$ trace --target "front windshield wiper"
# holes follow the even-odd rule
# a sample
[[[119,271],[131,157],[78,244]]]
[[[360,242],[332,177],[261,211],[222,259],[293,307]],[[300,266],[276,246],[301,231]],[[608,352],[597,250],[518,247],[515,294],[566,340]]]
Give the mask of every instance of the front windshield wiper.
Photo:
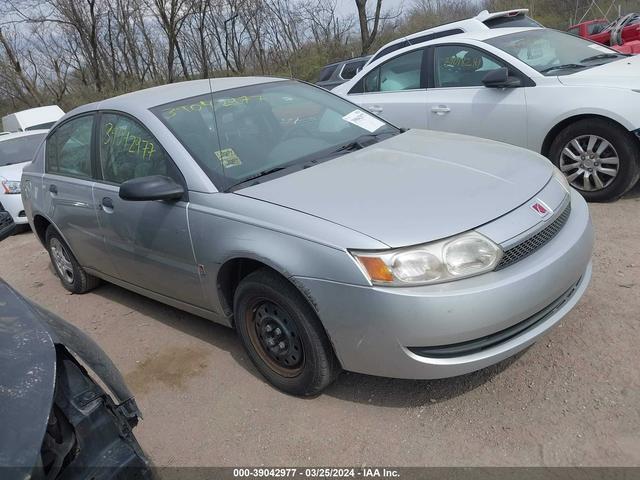
[[[285,169],[289,167],[286,167],[282,166],[264,170],[252,175],[245,179],[228,187],[227,190],[228,191],[239,185],[271,174]]]
[[[542,70],[540,70],[540,73],[544,74],[555,70],[570,69],[580,69],[589,68],[585,65],[584,65],[573,63],[568,64],[558,65],[557,65],[546,68]]]
[[[609,59],[620,58],[624,55],[613,53],[604,53],[592,56],[580,60],[580,63],[599,60],[604,59]]]
[[[330,153],[329,155],[334,154],[362,149],[372,144],[377,142],[380,135],[393,134],[390,132],[382,132],[377,134],[364,134],[359,136],[351,142],[344,144],[340,146]]]

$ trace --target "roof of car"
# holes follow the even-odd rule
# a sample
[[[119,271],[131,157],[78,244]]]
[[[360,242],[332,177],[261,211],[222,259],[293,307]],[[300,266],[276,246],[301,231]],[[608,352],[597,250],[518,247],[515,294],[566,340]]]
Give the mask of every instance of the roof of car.
[[[283,78],[271,77],[259,77],[230,77],[195,80],[179,82],[144,89],[78,107],[70,112],[67,117],[88,111],[100,109],[120,109],[124,105],[141,109],[147,109],[182,99],[230,89],[263,83],[287,80]]]
[[[13,132],[3,133],[0,137],[0,142],[17,138],[32,136],[40,134],[44,134],[48,133],[48,129],[38,129],[36,130],[32,130],[17,132]]]

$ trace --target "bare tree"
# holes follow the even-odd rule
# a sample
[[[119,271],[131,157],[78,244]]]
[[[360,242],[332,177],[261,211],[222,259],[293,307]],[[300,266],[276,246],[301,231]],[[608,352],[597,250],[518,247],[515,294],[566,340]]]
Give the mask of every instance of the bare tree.
[[[361,52],[363,55],[367,54],[376,38],[380,24],[380,20],[382,4],[382,0],[375,0],[375,9],[373,14],[373,18],[370,18],[367,9],[368,0],[355,0],[357,11],[360,30],[361,42]],[[370,25],[372,21],[374,23]]]
[[[180,47],[179,36],[185,21],[190,13],[192,4],[189,0],[152,0],[147,2],[158,19],[160,25],[166,36],[168,45],[167,50],[167,79],[169,83],[175,82],[175,76],[174,65],[176,54],[179,60],[184,78],[189,79],[190,77],[185,60]]]

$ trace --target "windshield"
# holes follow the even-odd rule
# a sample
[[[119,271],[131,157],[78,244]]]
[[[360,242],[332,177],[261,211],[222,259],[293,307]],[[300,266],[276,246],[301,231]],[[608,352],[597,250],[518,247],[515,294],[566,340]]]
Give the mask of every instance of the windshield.
[[[624,57],[624,56],[607,47],[569,34],[549,29],[541,29],[520,32],[497,37],[486,40],[487,43],[496,47],[517,58],[544,75],[552,76],[566,75],[607,63]]]
[[[4,166],[14,164],[28,162],[32,160],[41,142],[47,134],[43,133],[5,140],[0,140],[0,166]]]
[[[294,81],[274,81],[181,100],[152,109],[190,153],[220,190],[226,190],[252,179],[266,180],[267,175],[285,170],[294,171],[349,151],[354,143],[366,136],[369,142],[395,135],[400,130],[361,110],[356,106],[322,89]]]

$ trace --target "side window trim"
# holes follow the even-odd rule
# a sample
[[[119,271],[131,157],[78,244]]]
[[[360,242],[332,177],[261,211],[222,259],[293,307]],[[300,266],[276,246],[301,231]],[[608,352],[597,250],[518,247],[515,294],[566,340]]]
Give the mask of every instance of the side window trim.
[[[435,52],[435,48],[446,47],[455,47],[474,48],[497,63],[505,65],[511,74],[519,77],[522,81],[522,85],[515,88],[532,87],[536,86],[536,82],[506,60],[482,48],[475,45],[462,43],[442,43],[428,47],[434,49],[431,55],[430,64],[432,66],[431,79],[432,88],[445,88],[449,89],[472,88],[481,88],[478,86],[451,87],[436,87],[435,82],[436,59]]]
[[[186,192],[189,190],[184,176],[173,159],[156,136],[138,119],[134,116],[124,111],[107,109],[96,111],[96,118],[94,121],[94,149],[93,154],[96,172],[95,170],[94,181],[103,184],[115,186],[120,186],[122,183],[113,182],[103,179],[100,154],[100,128],[102,125],[102,117],[107,114],[118,115],[125,117],[137,124],[149,134],[162,148],[166,156],[173,166],[179,177],[174,179],[184,187]]]
[[[45,175],[53,175],[61,177],[70,178],[92,182],[94,181],[93,171],[94,155],[94,148],[96,129],[96,120],[97,116],[96,111],[89,111],[80,113],[65,119],[53,129],[49,131],[45,138],[45,149],[44,153],[45,161]],[[84,117],[92,117],[92,130],[90,144],[90,165],[91,173],[88,177],[66,173],[54,172],[50,171],[50,165],[48,152],[50,147],[50,139],[61,127],[71,122]]]

